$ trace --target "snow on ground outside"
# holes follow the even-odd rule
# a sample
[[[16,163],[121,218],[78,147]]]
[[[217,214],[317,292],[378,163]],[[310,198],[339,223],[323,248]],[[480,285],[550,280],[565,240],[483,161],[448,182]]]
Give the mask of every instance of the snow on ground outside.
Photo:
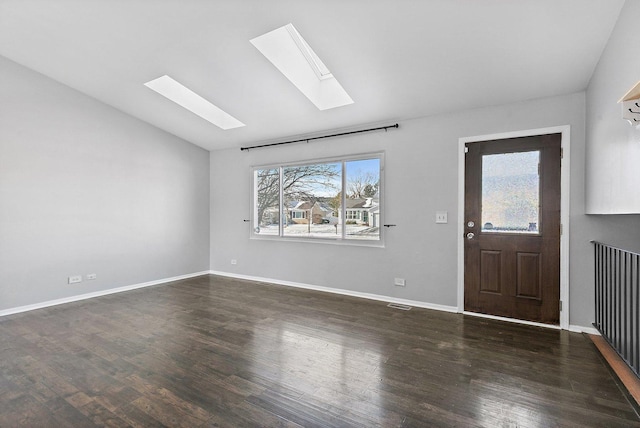
[[[339,238],[339,234],[341,225],[338,225],[338,234],[336,234],[336,226],[328,224],[311,224],[311,233],[309,233],[309,224],[289,224],[284,229],[284,236],[313,237],[334,238]],[[346,234],[347,239],[354,239],[379,240],[379,228],[362,225],[346,225]],[[261,235],[278,235],[278,224],[261,226],[259,233]]]

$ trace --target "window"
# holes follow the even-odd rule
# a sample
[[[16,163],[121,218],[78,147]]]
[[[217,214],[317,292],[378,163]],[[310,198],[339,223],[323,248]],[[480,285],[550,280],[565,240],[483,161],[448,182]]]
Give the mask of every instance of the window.
[[[326,161],[261,167],[253,168],[253,237],[308,238],[338,241],[343,240],[356,241],[380,241],[382,154],[351,158],[338,159]]]
[[[481,214],[482,232],[516,233],[533,234],[539,233],[540,178],[539,173],[540,151],[526,151],[528,152],[505,153],[486,155],[482,156],[482,209]]]

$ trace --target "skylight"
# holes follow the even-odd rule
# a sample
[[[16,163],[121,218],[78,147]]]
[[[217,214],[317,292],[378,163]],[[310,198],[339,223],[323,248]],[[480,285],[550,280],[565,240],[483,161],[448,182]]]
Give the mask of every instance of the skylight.
[[[292,24],[288,24],[249,41],[320,110],[325,110],[350,104],[354,102],[329,70]]]
[[[292,24],[288,24],[284,26],[293,40],[319,79],[333,78],[333,76],[326,66],[315,53],[298,32]]]
[[[186,109],[224,130],[245,126],[243,123],[184,86],[167,75],[165,75],[143,84],[153,90]]]

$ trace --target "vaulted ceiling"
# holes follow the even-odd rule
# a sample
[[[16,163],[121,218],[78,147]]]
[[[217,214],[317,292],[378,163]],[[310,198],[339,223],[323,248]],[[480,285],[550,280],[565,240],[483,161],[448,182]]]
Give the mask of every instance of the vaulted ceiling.
[[[328,130],[334,130],[576,92],[585,89],[618,17],[624,0],[270,0],[0,0],[0,54],[144,121],[209,150],[261,143]],[[321,112],[248,41],[291,22],[353,98],[355,103]],[[145,87],[143,83],[167,74],[243,122],[246,126],[224,131]]]

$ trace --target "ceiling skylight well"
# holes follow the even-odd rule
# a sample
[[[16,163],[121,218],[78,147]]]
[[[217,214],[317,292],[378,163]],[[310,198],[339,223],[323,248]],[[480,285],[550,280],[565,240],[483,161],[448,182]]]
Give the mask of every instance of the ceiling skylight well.
[[[298,32],[292,24],[287,24],[285,27],[290,36],[297,46],[319,79],[323,80],[329,78],[333,78],[333,76],[326,66],[315,53]]]
[[[224,130],[245,126],[243,123],[211,103],[202,97],[168,76],[165,75],[144,84],[144,85],[160,94],[195,114]]]
[[[350,104],[354,102],[325,65],[291,23],[249,41],[320,110],[325,110]]]

